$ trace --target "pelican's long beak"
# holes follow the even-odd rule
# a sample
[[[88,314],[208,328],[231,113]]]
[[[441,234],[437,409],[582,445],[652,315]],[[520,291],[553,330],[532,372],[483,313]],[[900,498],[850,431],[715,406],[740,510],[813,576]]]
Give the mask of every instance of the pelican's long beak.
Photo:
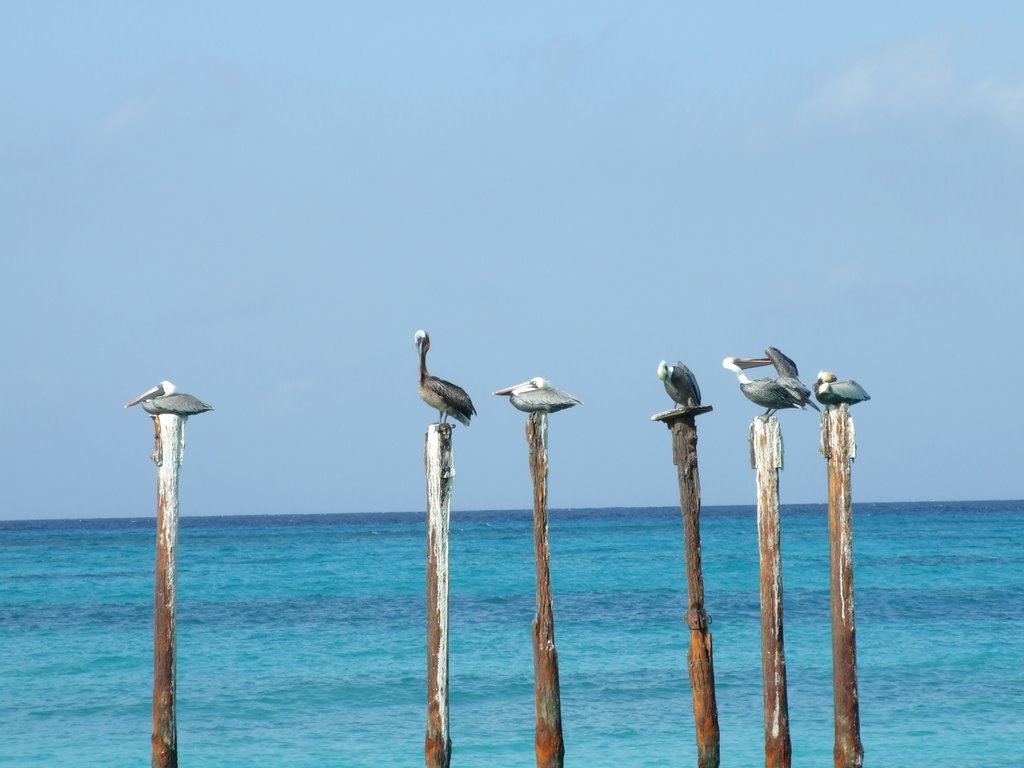
[[[732,363],[736,366],[742,369],[746,369],[764,366],[772,364],[772,360],[766,357],[764,358],[733,358]]]
[[[509,387],[495,391],[491,394],[496,395],[511,395],[515,390],[527,387],[532,386],[532,380],[528,380],[528,381]]]
[[[161,383],[141,395],[137,398],[129,402],[124,405],[125,408],[131,407],[139,403],[156,396],[162,395],[164,391]]]

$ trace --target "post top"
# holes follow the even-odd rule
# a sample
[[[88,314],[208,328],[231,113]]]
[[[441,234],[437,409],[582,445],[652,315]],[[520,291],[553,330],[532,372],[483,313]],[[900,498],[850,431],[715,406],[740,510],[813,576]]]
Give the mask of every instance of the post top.
[[[695,407],[681,407],[655,414],[651,417],[651,421],[668,422],[675,419],[690,416],[694,416],[709,412],[713,410],[713,406],[709,405],[704,405]]]

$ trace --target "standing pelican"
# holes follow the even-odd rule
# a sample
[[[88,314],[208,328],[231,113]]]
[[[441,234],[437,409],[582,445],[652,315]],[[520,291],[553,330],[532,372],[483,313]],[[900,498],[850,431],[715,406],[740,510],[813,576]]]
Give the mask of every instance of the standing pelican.
[[[695,377],[688,367],[678,360],[675,366],[668,366],[664,360],[659,363],[657,371],[657,376],[663,383],[666,391],[672,400],[683,407],[696,407],[701,405],[701,393]]]
[[[852,380],[838,380],[835,374],[827,371],[820,371],[814,389],[816,398],[819,402],[829,407],[845,404],[851,405],[871,399],[869,394],[856,382]]]
[[[471,418],[476,412],[469,396],[461,387],[432,375],[428,371],[426,365],[426,354],[430,347],[430,338],[425,330],[417,330],[414,339],[419,351],[419,393],[424,402],[438,410],[440,414],[440,423],[444,423],[448,414],[468,427]]]
[[[810,399],[810,391],[797,379],[797,369],[795,363],[774,347],[768,347],[766,350],[767,358],[742,358],[728,357],[723,360],[723,367],[737,374],[743,394],[754,403],[767,408],[764,416],[770,416],[777,410],[787,408],[802,408],[807,404],[815,410],[820,410]],[[776,379],[766,378],[751,380],[746,377],[743,369],[762,366],[774,364],[779,375]]]
[[[174,384],[165,380],[133,400],[125,404],[125,409],[141,403],[144,410],[152,415],[171,414],[186,417],[212,410],[212,407],[190,394],[178,393]]]
[[[578,399],[559,389],[552,387],[548,381],[541,377],[535,377],[523,383],[493,392],[494,395],[508,395],[513,406],[520,411],[552,413],[569,408],[581,403]]]

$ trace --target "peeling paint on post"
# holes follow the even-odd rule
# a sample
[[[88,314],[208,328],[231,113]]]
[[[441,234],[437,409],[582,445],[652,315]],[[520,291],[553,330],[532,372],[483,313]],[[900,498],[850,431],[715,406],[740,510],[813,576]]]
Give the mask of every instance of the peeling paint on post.
[[[855,430],[848,406],[844,404],[836,408],[826,409],[821,415],[821,451],[828,463],[828,509],[830,552],[830,578],[835,738],[834,745],[834,765],[838,768],[860,768],[863,764],[863,747],[860,739],[858,694],[856,671],[856,643],[853,576],[851,464],[856,455]]]
[[[536,614],[532,627],[535,679],[535,700],[536,722],[535,750],[538,768],[563,768],[564,746],[562,734],[557,650],[555,644],[554,621],[550,579],[547,492],[547,414],[533,411],[526,420],[526,435],[529,448],[529,460],[534,492],[534,541],[536,568]]]
[[[452,448],[452,424],[436,423],[429,425],[425,441],[425,469],[427,489],[427,571],[426,582],[427,638],[427,724],[425,742],[425,759],[427,768],[449,768],[452,746],[449,731],[448,663],[449,547],[450,513],[452,489],[455,473]]]
[[[178,764],[176,737],[176,637],[175,617],[176,597],[176,545],[178,522],[178,477],[184,449],[184,427],[187,417],[170,414],[154,416],[155,449],[152,458],[157,466],[157,534],[154,609],[154,676],[153,699],[152,768],[175,768]]]
[[[652,420],[663,421],[673,434],[673,460],[677,467],[683,528],[688,601],[688,610],[685,618],[690,630],[690,644],[688,652],[688,673],[692,691],[697,747],[697,768],[718,768],[720,761],[720,734],[718,720],[714,674],[712,638],[709,627],[709,618],[704,607],[704,591],[700,529],[700,485],[696,450],[697,442],[695,416],[712,410],[711,406],[679,408],[652,416]]]
[[[757,416],[751,424],[749,435],[752,467],[756,470],[758,535],[759,541],[762,656],[765,731],[765,768],[789,768],[791,760],[791,744],[789,731],[787,686],[783,631],[783,587],[781,561],[778,474],[783,465],[782,435],[776,417]]]

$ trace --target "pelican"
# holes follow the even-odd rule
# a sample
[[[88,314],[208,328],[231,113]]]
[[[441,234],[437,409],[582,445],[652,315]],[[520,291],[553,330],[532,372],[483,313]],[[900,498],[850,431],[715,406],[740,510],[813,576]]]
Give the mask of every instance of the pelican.
[[[440,423],[444,423],[448,414],[468,427],[471,418],[476,412],[469,396],[461,387],[432,375],[428,371],[426,365],[426,354],[430,347],[430,338],[425,330],[417,330],[414,339],[419,351],[419,393],[424,402],[439,411]]]
[[[145,411],[153,415],[170,414],[186,417],[212,410],[212,407],[190,394],[178,393],[174,384],[165,380],[130,402],[126,403],[123,407],[128,408],[140,403]]]
[[[742,358],[728,357],[723,360],[723,367],[737,374],[743,394],[754,403],[767,408],[764,416],[770,416],[779,409],[792,408],[803,408],[807,404],[815,410],[821,410],[810,400],[810,391],[799,381],[797,368],[794,362],[774,347],[767,347],[765,358]],[[748,379],[744,372],[747,368],[763,366],[773,364],[780,375],[776,378]]]
[[[701,405],[701,393],[695,377],[689,369],[681,362],[677,361],[676,366],[668,366],[664,360],[658,365],[657,376],[663,382],[665,390],[673,401],[684,407],[696,407]]]
[[[852,406],[857,403],[871,399],[869,394],[858,384],[852,380],[838,380],[835,374],[827,371],[820,371],[814,387],[814,392],[818,401],[828,407],[837,406],[845,403]]]
[[[578,399],[559,389],[552,387],[548,381],[541,377],[535,377],[523,383],[493,392],[494,395],[508,395],[511,403],[519,411],[552,413],[569,408],[581,403]]]

